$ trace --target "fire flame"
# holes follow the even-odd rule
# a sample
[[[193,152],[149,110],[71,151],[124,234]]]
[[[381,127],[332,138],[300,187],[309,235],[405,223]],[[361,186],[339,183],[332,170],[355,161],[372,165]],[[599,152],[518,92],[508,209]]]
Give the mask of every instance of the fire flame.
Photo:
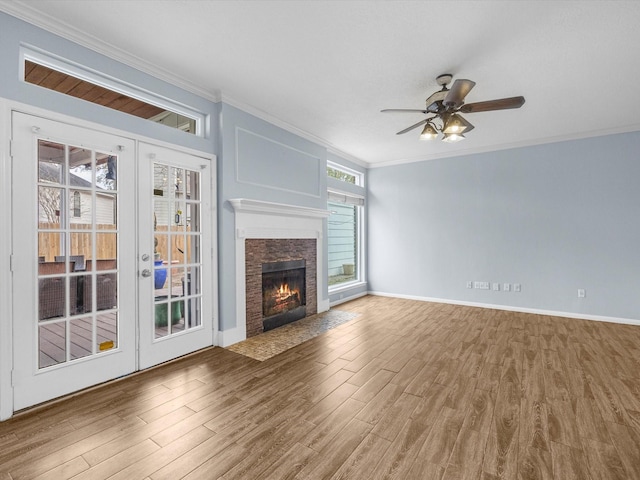
[[[288,284],[282,284],[276,291],[275,297],[277,302],[279,302],[284,301],[288,299],[292,296],[298,293],[297,291],[293,290],[290,289]]]

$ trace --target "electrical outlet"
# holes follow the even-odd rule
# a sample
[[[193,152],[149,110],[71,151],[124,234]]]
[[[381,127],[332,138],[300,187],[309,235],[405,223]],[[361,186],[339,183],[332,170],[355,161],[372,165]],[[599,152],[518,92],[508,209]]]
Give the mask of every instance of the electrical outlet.
[[[503,286],[503,291],[508,292],[510,291],[510,284],[508,283],[504,283]]]
[[[472,281],[468,281],[467,283],[467,287],[468,289],[472,289],[473,287],[473,283]]]
[[[490,285],[489,282],[481,282],[477,281],[475,282],[474,283],[474,288],[479,289],[489,290],[490,289]]]
[[[586,290],[584,289],[578,289],[577,294],[579,299],[580,298],[585,298],[586,296]]]
[[[499,291],[500,289],[500,284],[498,283],[493,283],[492,285],[492,289],[495,291]]]
[[[521,292],[521,284],[517,283],[516,283],[514,284],[513,285],[513,291],[516,292]]]

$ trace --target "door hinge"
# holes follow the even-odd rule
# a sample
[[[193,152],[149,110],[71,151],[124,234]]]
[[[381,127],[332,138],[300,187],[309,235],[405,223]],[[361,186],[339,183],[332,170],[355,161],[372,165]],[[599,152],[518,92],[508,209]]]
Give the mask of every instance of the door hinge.
[[[9,155],[12,159],[14,156],[14,142],[11,138],[11,140],[9,140]]]
[[[15,387],[15,384],[16,372],[13,368],[11,371],[11,386],[14,387]]]
[[[9,260],[9,264],[10,272],[14,272],[14,256],[15,255],[11,254]]]

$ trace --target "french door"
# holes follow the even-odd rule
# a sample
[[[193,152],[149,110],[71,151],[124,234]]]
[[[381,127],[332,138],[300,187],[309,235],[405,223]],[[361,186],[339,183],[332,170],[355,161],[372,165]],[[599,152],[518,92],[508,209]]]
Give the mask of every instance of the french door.
[[[12,117],[12,171],[13,371],[14,411],[145,368],[212,344],[211,295],[204,294],[211,286],[211,192],[209,160],[90,129],[15,112]]]
[[[136,369],[135,329],[136,309],[135,250],[125,247],[135,241],[135,218],[129,207],[134,204],[135,144],[132,140],[14,112],[12,120],[13,193],[12,238],[14,363],[13,368],[14,406],[16,410],[132,372]]]
[[[140,320],[140,368],[145,368],[211,345],[213,340],[211,263],[212,259],[211,176],[211,165],[209,160],[182,152],[145,143],[139,143],[139,190],[138,201],[140,216],[139,268],[141,280],[139,284]]]

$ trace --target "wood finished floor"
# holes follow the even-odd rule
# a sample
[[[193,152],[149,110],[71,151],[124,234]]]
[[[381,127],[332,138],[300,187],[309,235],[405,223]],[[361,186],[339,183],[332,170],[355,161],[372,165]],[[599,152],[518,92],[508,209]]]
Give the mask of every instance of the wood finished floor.
[[[217,479],[427,479],[432,480],[559,479],[640,479],[640,327],[378,297],[364,297],[337,308],[361,314],[357,318],[263,363],[220,348],[213,348],[152,370],[27,413],[0,424],[0,479]]]

